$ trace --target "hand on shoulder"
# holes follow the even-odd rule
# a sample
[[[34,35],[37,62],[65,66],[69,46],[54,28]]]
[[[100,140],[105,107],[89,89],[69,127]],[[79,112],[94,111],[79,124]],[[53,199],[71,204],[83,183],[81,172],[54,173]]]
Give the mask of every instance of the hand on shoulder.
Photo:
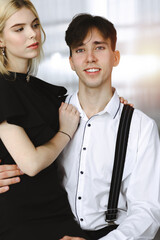
[[[80,115],[78,111],[73,105],[66,103],[62,103],[59,109],[59,118],[60,126],[59,130],[62,132],[66,133],[68,135],[72,138],[72,137],[78,126]]]

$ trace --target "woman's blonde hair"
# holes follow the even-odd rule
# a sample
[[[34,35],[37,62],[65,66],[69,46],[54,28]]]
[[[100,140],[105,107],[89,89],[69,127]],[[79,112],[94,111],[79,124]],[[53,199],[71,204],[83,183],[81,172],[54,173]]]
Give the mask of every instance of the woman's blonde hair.
[[[32,11],[36,18],[38,18],[40,25],[41,32],[43,35],[43,40],[41,40],[40,49],[40,54],[36,58],[32,59],[29,60],[29,67],[28,65],[29,73],[31,74],[35,74],[37,71],[39,63],[43,55],[43,52],[42,45],[44,42],[46,38],[45,32],[44,31],[41,25],[38,14],[34,6],[31,2],[30,0],[0,0],[0,35],[2,36],[6,21],[15,13],[22,8],[25,7]],[[3,74],[8,74],[8,71],[6,67],[7,65],[8,60],[3,51],[5,49],[1,48],[0,51],[0,73]]]

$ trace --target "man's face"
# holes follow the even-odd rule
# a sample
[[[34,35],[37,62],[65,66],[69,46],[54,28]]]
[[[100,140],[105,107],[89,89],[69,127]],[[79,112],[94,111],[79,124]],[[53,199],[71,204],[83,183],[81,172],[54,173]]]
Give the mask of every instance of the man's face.
[[[102,87],[107,84],[111,85],[111,75],[113,66],[117,66],[119,62],[119,52],[117,51],[113,51],[111,47],[111,40],[109,39],[104,39],[101,33],[95,28],[94,28],[89,31],[84,40],[82,45],[72,49],[72,55],[70,58],[70,62],[72,70],[76,71],[76,72],[79,77],[79,81],[80,85],[84,85],[85,87],[92,88],[97,88]]]

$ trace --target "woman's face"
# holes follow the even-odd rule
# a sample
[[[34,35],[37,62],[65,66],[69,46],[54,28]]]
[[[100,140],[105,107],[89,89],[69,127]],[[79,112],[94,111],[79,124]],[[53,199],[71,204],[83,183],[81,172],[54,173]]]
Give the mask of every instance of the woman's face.
[[[2,47],[5,47],[5,51],[8,61],[8,66],[9,70],[14,70],[14,66],[21,66],[25,64],[26,68],[28,65],[28,60],[37,57],[39,54],[40,49],[41,45],[41,36],[40,25],[38,20],[35,16],[32,11],[27,8],[23,7],[23,8],[19,10],[15,13],[7,20],[4,28],[2,37],[0,39],[0,43]]]

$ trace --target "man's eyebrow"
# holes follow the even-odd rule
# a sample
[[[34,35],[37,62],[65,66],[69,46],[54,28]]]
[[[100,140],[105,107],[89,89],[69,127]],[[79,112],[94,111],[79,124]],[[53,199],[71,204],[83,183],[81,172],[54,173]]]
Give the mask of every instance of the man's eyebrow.
[[[26,25],[26,23],[18,23],[12,26],[10,27],[12,28],[22,25]],[[33,23],[39,19],[37,18],[36,18],[31,22]]]
[[[93,44],[96,45],[103,44],[108,45],[108,42],[104,41],[94,41]],[[80,47],[81,46],[85,46],[87,44],[83,42],[77,45]]]
[[[93,44],[96,45],[103,44],[108,45],[108,42],[106,41],[94,41]],[[82,47],[86,45],[86,43],[82,42],[81,42],[76,46],[72,48],[74,49],[75,48]]]
[[[94,45],[104,44],[108,45],[109,44],[105,41],[96,41],[92,43],[96,44]]]

